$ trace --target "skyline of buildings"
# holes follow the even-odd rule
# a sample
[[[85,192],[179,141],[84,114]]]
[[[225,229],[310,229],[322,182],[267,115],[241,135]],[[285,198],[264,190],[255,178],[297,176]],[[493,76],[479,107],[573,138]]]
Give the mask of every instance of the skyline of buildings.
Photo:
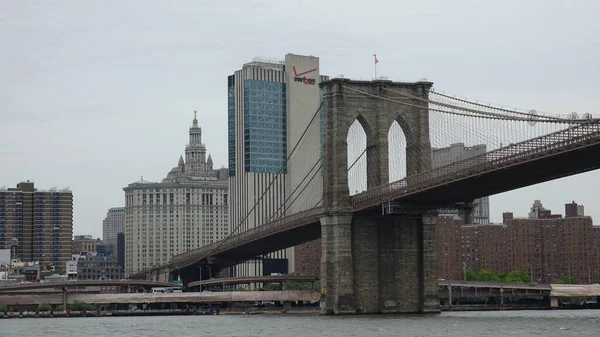
[[[177,164],[160,183],[151,183],[142,179],[123,188],[126,198],[125,207],[110,208],[103,222],[103,242],[117,247],[120,235],[126,254],[118,257],[125,260],[126,275],[157,264],[165,263],[174,255],[223,239],[233,230],[244,231],[286,214],[290,214],[313,207],[309,202],[321,193],[320,175],[306,189],[302,188],[302,178],[310,172],[313,159],[317,159],[322,150],[322,128],[319,120],[309,125],[305,142],[286,163],[288,155],[308,125],[321,100],[318,84],[329,78],[319,74],[319,61],[318,57],[287,54],[284,61],[255,60],[244,65],[228,77],[228,134],[229,168],[214,171],[212,159],[201,140],[201,131],[195,114],[189,133],[189,142],[185,150],[185,160],[181,155]],[[246,262],[235,267],[232,276],[246,276],[308,268],[314,272],[315,253],[320,247],[318,240],[296,247],[292,247],[268,254],[269,264],[260,260]],[[434,168],[487,152],[485,143],[468,147],[460,142],[445,148],[432,149],[432,164]],[[490,222],[489,196],[476,200],[471,224],[486,224]],[[530,218],[558,218],[536,200],[530,214]],[[583,216],[583,206],[574,204],[567,212],[570,217]],[[303,197],[297,200],[293,198],[297,189],[303,191]],[[271,184],[281,168],[284,173]],[[72,248],[74,254],[78,243],[75,237]],[[228,207],[228,202],[233,202],[240,207]]]
[[[231,202],[239,207],[230,208],[231,231],[241,232],[287,214],[314,207],[314,197],[321,194],[320,176],[310,182],[310,186],[304,189],[303,177],[311,171],[313,164],[320,156],[321,126],[319,119],[312,119],[320,104],[320,94],[319,83],[329,77],[320,75],[318,57],[287,54],[283,61],[257,59],[245,64],[228,77],[228,124],[229,190]],[[267,267],[263,268],[263,260],[248,261],[233,268],[233,276],[248,276],[268,274],[272,272],[290,272],[294,270],[294,246],[268,255]],[[288,160],[289,154],[308,126],[308,130],[302,141],[303,146],[297,148]],[[295,198],[303,190],[302,197]]]
[[[40,190],[34,187],[34,183],[29,181],[18,183],[16,188],[0,189],[0,249],[11,249],[13,257],[25,262],[37,261],[45,268],[50,266],[61,267],[71,258],[73,227],[73,192],[67,188],[59,190],[55,188],[47,190]]]
[[[155,265],[168,262],[172,256],[200,247],[225,238],[229,234],[227,169],[214,170],[211,156],[207,154],[206,147],[202,142],[202,132],[195,111],[192,125],[189,129],[189,142],[185,148],[185,159],[180,155],[177,166],[173,167],[161,182],[149,182],[142,179],[123,188],[125,199],[124,245],[125,251],[125,276]]]

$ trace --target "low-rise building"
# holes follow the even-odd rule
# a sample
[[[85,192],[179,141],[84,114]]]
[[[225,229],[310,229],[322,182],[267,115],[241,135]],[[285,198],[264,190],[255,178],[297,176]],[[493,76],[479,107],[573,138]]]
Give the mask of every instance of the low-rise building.
[[[90,235],[75,235],[73,241],[72,254],[79,254],[82,252],[86,252],[90,255],[96,255],[97,249],[96,245],[97,241]]]
[[[77,262],[77,278],[80,280],[117,280],[123,278],[123,271],[120,265],[113,259],[107,259],[103,257],[94,256],[83,259],[79,259]]]

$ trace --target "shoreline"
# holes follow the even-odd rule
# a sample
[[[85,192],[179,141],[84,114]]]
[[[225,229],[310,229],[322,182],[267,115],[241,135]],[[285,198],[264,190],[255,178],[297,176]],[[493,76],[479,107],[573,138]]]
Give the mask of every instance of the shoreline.
[[[123,310],[119,311],[93,311],[57,312],[16,312],[0,313],[0,319],[47,318],[70,318],[93,317],[130,317],[153,316],[194,316],[217,315],[319,315],[320,311],[319,307],[312,309],[290,310],[228,310],[226,309],[217,311],[199,310],[151,310],[127,311]],[[536,308],[526,307],[506,307],[502,308],[496,307],[489,308],[481,307],[463,307],[461,308],[453,308],[450,310],[444,308],[438,313],[451,312],[475,312],[479,311],[483,312],[496,311],[519,311],[526,310],[539,311],[572,310],[599,309],[595,308],[554,308],[540,307]],[[405,313],[408,315],[413,315],[416,313]],[[404,315],[403,314],[390,314],[388,315]],[[358,316],[369,316],[367,315],[355,315]],[[384,316],[389,314],[380,314]]]

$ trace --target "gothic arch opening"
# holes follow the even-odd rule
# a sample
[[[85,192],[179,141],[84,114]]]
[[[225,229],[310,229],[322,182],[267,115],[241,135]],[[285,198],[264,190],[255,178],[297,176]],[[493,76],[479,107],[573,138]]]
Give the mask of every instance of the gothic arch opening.
[[[367,157],[366,150],[367,138],[365,130],[359,119],[356,119],[350,127],[348,131],[347,140],[347,158],[348,180],[349,194],[354,195],[367,190]]]
[[[388,154],[389,176],[389,182],[399,181],[407,176],[407,154],[406,156],[407,139],[405,133],[396,119],[391,125],[388,131]]]

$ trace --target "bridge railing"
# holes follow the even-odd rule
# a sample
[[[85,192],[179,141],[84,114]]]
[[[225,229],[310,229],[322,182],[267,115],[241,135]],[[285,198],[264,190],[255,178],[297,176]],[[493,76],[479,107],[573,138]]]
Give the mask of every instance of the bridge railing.
[[[188,265],[207,257],[212,254],[216,254],[224,250],[230,249],[245,243],[257,240],[283,230],[287,230],[313,222],[318,221],[324,209],[321,206],[310,209],[286,216],[276,219],[267,223],[237,234],[234,234],[223,240],[174,256],[171,260],[170,265],[176,266],[180,268],[184,265]]]
[[[383,185],[353,196],[351,200],[354,209],[359,210],[375,206],[382,203],[394,200],[402,196],[425,190],[437,186],[478,174],[494,170],[521,162],[543,157],[552,154],[579,147],[590,142],[594,143],[600,141],[600,119],[569,127],[563,130],[509,145],[505,147],[459,161],[425,172],[410,176],[398,181]]]

